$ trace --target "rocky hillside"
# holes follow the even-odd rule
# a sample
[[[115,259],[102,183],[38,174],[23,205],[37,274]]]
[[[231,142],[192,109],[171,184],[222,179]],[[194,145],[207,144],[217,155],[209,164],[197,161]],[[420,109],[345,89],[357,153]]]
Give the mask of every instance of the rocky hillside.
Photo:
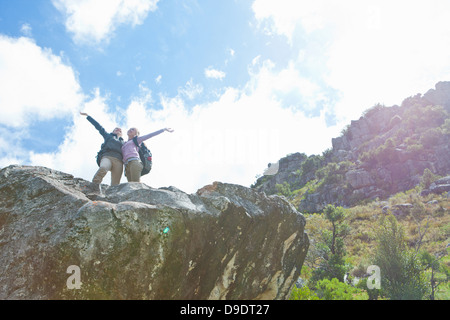
[[[363,201],[377,198],[384,199],[393,194],[413,188],[419,184],[426,168],[434,175],[443,177],[450,174],[450,82],[441,82],[423,95],[419,94],[404,100],[401,106],[387,106],[377,105],[366,111],[360,119],[351,122],[339,137],[332,139],[332,148],[319,155],[307,156],[301,153],[289,155],[278,162],[278,172],[274,175],[264,175],[251,187],[269,194],[281,193],[286,196],[303,212],[320,212],[327,203],[343,206],[351,206]]]
[[[0,299],[285,299],[298,277],[309,246],[308,238],[304,231],[305,219],[293,206],[282,197],[265,195],[249,188],[216,182],[201,189],[196,194],[187,194],[173,187],[154,189],[140,183],[126,183],[111,187],[104,186],[100,192],[89,182],[45,167],[10,166],[0,170]]]

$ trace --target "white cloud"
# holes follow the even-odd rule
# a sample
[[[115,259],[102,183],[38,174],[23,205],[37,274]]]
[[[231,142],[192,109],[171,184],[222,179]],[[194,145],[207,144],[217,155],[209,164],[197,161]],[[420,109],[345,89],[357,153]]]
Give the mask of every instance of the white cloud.
[[[331,146],[331,137],[337,136],[339,126],[327,127],[324,114],[311,118],[307,117],[297,108],[284,108],[275,95],[276,88],[269,88],[269,84],[287,77],[289,70],[274,71],[273,64],[267,61],[262,63],[259,71],[251,74],[252,79],[243,90],[229,88],[215,101],[200,104],[189,110],[184,103],[186,98],[182,93],[175,97],[162,96],[160,102],[163,108],[157,109],[137,98],[128,106],[126,116],[127,127],[137,127],[143,135],[165,127],[175,128],[175,133],[164,133],[147,141],[154,156],[154,167],[152,172],[141,180],[152,186],[157,187],[173,185],[187,192],[194,192],[199,188],[214,181],[219,181],[249,185],[255,181],[255,176],[262,173],[269,162],[274,162],[289,153],[301,151],[310,154],[323,152],[326,148]]]
[[[450,79],[450,61],[445,53],[450,51],[450,28],[446,14],[450,9],[450,2],[444,0],[422,1],[392,1],[380,0],[360,1],[356,0],[338,1],[321,0],[315,1],[282,0],[278,1],[255,0],[252,7],[260,27],[269,34],[285,36],[290,44],[294,44],[300,39],[295,36],[302,36],[303,45],[297,63],[309,64],[312,73],[319,74],[329,86],[339,91],[341,98],[335,108],[336,115],[342,120],[358,119],[363,111],[378,103],[383,103],[387,105],[400,104],[404,98],[419,93],[423,93],[439,81]]]
[[[0,168],[4,167],[13,163],[17,164],[21,164],[25,161],[22,160],[27,157],[27,151],[22,148],[18,142],[20,137],[24,134],[24,130],[20,128],[15,128],[14,136],[18,138],[14,139],[10,139],[11,133],[9,129],[0,126]]]
[[[214,101],[201,103],[189,109],[186,104],[190,98],[182,91],[176,97],[159,96],[161,108],[155,109],[151,91],[142,83],[140,87],[140,94],[133,98],[122,115],[111,114],[107,107],[108,100],[97,91],[92,99],[86,103],[83,110],[95,118],[106,130],[110,130],[119,124],[125,133],[129,127],[137,127],[142,135],[170,126],[176,130],[172,133],[165,132],[146,141],[153,154],[154,166],[150,174],[142,178],[143,182],[153,187],[174,186],[190,193],[214,181],[234,183],[248,186],[255,181],[255,176],[261,174],[270,162],[275,162],[287,154],[300,151],[309,154],[319,154],[332,145],[330,137],[337,136],[340,126],[327,127],[324,112],[315,117],[306,117],[299,108],[285,108],[276,93],[277,88],[269,85],[278,81],[282,83],[292,81],[303,83],[301,78],[290,67],[277,71],[273,63],[269,61],[262,61],[258,67],[254,65],[250,75],[251,79],[243,89],[228,88]],[[33,165],[45,165],[91,181],[96,169],[95,156],[102,142],[102,138],[85,118],[75,114],[73,127],[68,130],[65,140],[56,152],[48,153],[32,153],[30,158]],[[321,94],[312,86],[309,90],[312,100]],[[105,177],[104,183],[110,184],[110,174]],[[186,89],[196,87],[188,83]],[[126,178],[122,177],[122,182],[126,182]]]
[[[30,156],[19,153],[0,159],[0,163],[29,157],[30,164],[46,166],[69,173],[90,181],[97,169],[95,157],[103,140],[93,127],[78,111],[86,111],[109,131],[119,124],[125,133],[129,127],[137,127],[142,135],[166,127],[174,127],[175,133],[164,133],[147,141],[154,155],[154,169],[141,180],[154,188],[173,185],[187,192],[194,192],[199,188],[216,180],[226,182],[249,185],[255,181],[255,176],[262,173],[269,162],[274,162],[291,152],[320,153],[331,145],[331,138],[337,134],[339,126],[327,127],[324,111],[314,117],[308,117],[297,107],[283,104],[283,95],[297,90],[304,98],[307,109],[314,109],[324,98],[322,91],[314,82],[304,77],[296,68],[295,63],[290,63],[280,70],[274,63],[257,56],[249,67],[250,80],[242,89],[224,88],[214,101],[204,102],[192,107],[186,106],[202,92],[203,88],[191,80],[178,90],[178,95],[174,97],[163,96],[153,97],[145,82],[139,85],[140,92],[125,109],[122,114],[113,114],[108,107],[108,98],[96,91],[93,97],[88,99],[81,92],[74,71],[48,50],[42,50],[30,40],[21,38],[18,42],[26,48],[30,61],[23,63],[23,59],[14,60],[9,56],[6,65],[21,76],[28,67],[27,79],[31,79],[39,85],[47,83],[40,91],[48,87],[55,89],[39,96],[29,84],[27,89],[31,94],[33,103],[40,103],[35,107],[29,107],[27,101],[21,102],[11,114],[8,122],[17,119],[19,125],[23,119],[18,116],[34,112],[44,119],[46,115],[52,117],[61,112],[73,115],[73,125],[69,128],[62,144],[53,152],[40,153],[31,151]],[[224,72],[210,67],[205,70],[205,75],[221,79],[226,76]],[[0,140],[0,150],[6,150],[10,145],[8,141]],[[18,81],[9,90],[16,90],[23,84]],[[43,75],[51,80],[41,81],[35,74]],[[6,47],[0,51],[1,57],[12,48]],[[160,108],[154,108],[155,99],[159,99]],[[56,99],[52,104],[39,99]],[[31,66],[46,65],[36,70]],[[103,182],[109,184],[109,174]],[[0,59],[0,68],[8,69],[2,65]],[[9,96],[5,92],[0,98]],[[122,176],[122,182],[126,182],[126,178]],[[7,79],[1,75],[0,79]]]
[[[101,95],[98,90],[85,104],[79,102],[73,105],[77,110],[73,117],[73,126],[68,129],[63,143],[53,152],[43,153],[31,152],[29,156],[31,165],[42,165],[73,174],[90,181],[97,169],[95,158],[103,139],[85,118],[77,113],[79,109],[89,114],[108,130],[112,130],[117,125],[122,127],[124,133],[131,127],[137,127],[142,135],[167,127],[175,128],[175,133],[164,133],[147,141],[154,155],[154,168],[150,174],[143,177],[142,181],[153,187],[159,187],[173,185],[187,192],[194,192],[199,188],[216,180],[250,186],[255,180],[255,176],[261,174],[269,162],[274,162],[289,153],[301,151],[310,154],[322,153],[331,143],[331,137],[338,135],[339,126],[327,127],[323,110],[317,117],[306,117],[298,106],[285,106],[282,97],[286,92],[299,91],[304,98],[307,108],[312,109],[324,98],[319,87],[301,75],[292,63],[279,71],[274,63],[257,56],[249,67],[250,81],[241,89],[225,88],[216,100],[189,107],[185,104],[202,93],[203,88],[191,80],[178,90],[178,96],[170,97],[162,95],[158,97],[161,108],[154,109],[155,98],[145,82],[139,84],[139,96],[135,96],[122,114],[112,114],[108,107],[108,98]],[[70,77],[60,82],[73,83]],[[103,182],[109,184],[109,173]],[[126,178],[122,176],[122,182],[126,182]],[[19,160],[24,156],[18,155]]]
[[[311,111],[316,109],[323,104],[326,103],[327,97],[323,94],[322,89],[318,85],[302,75],[293,62],[288,63],[287,67],[277,72],[274,71],[275,67],[274,63],[269,60],[262,62],[262,69],[258,57],[253,60],[253,66],[257,66],[257,70],[255,75],[258,82],[258,89],[268,93],[271,93],[274,97],[283,102],[284,105],[288,107],[300,108],[306,111]],[[293,95],[293,99],[289,99],[289,95]]]
[[[404,98],[419,93],[424,93],[439,81],[450,79],[450,61],[445,53],[450,51],[450,28],[442,12],[450,11],[450,3],[441,1],[418,2],[414,1],[377,2],[370,7],[361,8],[362,13],[373,14],[372,20],[359,20],[352,16],[352,25],[341,25],[342,31],[335,37],[334,42],[330,47],[328,65],[330,71],[328,82],[334,87],[344,93],[343,99],[338,106],[337,113],[344,114],[349,106],[354,106],[353,118],[369,107],[379,102],[387,105],[400,104]]]
[[[187,98],[188,100],[192,100],[198,96],[203,92],[203,87],[199,84],[195,84],[193,80],[194,79],[190,79],[185,85],[184,87],[178,89],[178,93],[183,96]]]
[[[222,80],[224,77],[225,79],[226,74],[225,72],[215,69],[212,67],[210,66],[204,70],[204,73],[207,78],[210,78]]]
[[[90,181],[98,168],[95,157],[103,141],[102,137],[91,123],[87,122],[86,117],[78,113],[73,115],[73,125],[68,128],[64,141],[54,152],[42,153],[30,152],[29,156],[31,165],[48,167],[68,173],[72,174]],[[95,90],[93,98],[80,107],[80,111],[86,112],[103,126],[107,132],[111,132],[116,126],[120,126],[120,122],[115,115],[108,113],[107,98],[101,96],[98,90]],[[103,182],[109,184],[110,174],[108,174]]]
[[[20,32],[26,36],[31,37],[32,35],[32,28],[29,23],[24,23],[21,27],[20,31],[22,31]]]
[[[18,39],[0,35],[0,99],[1,113],[0,124],[15,127],[24,126],[31,121],[52,119],[69,115],[75,111],[84,99],[80,89],[76,74],[73,69],[62,61],[61,57],[54,55],[51,50],[39,47],[31,39],[22,37]]]
[[[90,181],[97,168],[95,158],[103,139],[86,119],[77,113],[81,109],[90,114],[109,131],[119,124],[125,133],[129,127],[137,127],[143,135],[165,127],[174,127],[175,133],[164,133],[147,141],[154,155],[154,170],[141,180],[153,187],[173,185],[187,192],[194,192],[199,188],[216,180],[247,185],[253,183],[257,174],[261,174],[269,162],[275,162],[288,153],[297,152],[319,154],[331,145],[331,138],[337,136],[342,127],[376,102],[397,103],[409,95],[428,90],[450,70],[446,55],[450,50],[450,36],[446,22],[446,1],[418,2],[300,1],[277,1],[255,0],[253,8],[261,27],[268,33],[282,35],[296,48],[296,32],[302,31],[305,43],[294,59],[281,67],[261,55],[254,58],[248,69],[250,80],[242,89],[224,88],[215,100],[187,107],[204,89],[191,80],[179,89],[176,97],[160,96],[154,97],[144,81],[139,86],[140,92],[125,109],[123,114],[112,114],[108,107],[108,98],[96,91],[88,101],[82,93],[74,70],[48,49],[43,49],[27,38],[13,39],[0,35],[0,104],[2,108],[1,124],[20,128],[30,119],[43,120],[65,115],[73,115],[73,125],[68,129],[63,143],[53,152],[43,153],[31,152],[29,156],[31,165],[41,165],[64,171]],[[100,42],[108,39],[119,24],[140,24],[149,11],[156,8],[156,1],[118,1],[98,2],[54,0],[54,5],[67,14],[67,27],[78,41]],[[7,151],[14,146],[9,139],[0,138],[0,167],[13,161],[21,164],[29,155],[18,146],[13,153]],[[336,106],[330,105],[321,82],[340,91],[342,98]],[[333,126],[327,126],[325,113],[334,107],[340,122]],[[205,70],[205,77],[224,79],[225,72],[210,67]],[[286,96],[294,92],[301,96],[301,107],[286,101]],[[316,110],[319,104],[324,107],[315,117],[307,117],[304,112]],[[305,69],[318,74],[319,81],[305,73]],[[153,108],[157,98],[161,108]],[[162,78],[160,74],[154,81],[159,84]],[[0,132],[0,137],[9,136],[8,132]],[[230,48],[229,54],[232,58],[236,54]],[[104,181],[109,184],[109,174]]]
[[[228,47],[227,52],[229,56],[225,61],[225,65],[227,66],[230,62],[231,61],[235,58],[235,54],[236,54],[235,50],[231,48],[229,48]]]
[[[97,44],[104,41],[108,42],[118,25],[129,24],[133,26],[142,24],[150,11],[156,11],[158,0],[79,0],[75,1],[69,0],[52,0],[55,7],[66,16],[66,29],[74,35],[74,39],[77,43],[88,44]]]
[[[276,1],[266,0],[254,0],[252,7],[255,17],[259,23],[261,28],[269,35],[278,34],[286,36],[289,42],[292,43],[294,31],[300,24],[308,34],[315,30],[322,28],[325,22],[328,18],[328,14],[333,12],[332,8],[334,7],[333,1],[319,0],[312,1],[296,0],[280,0]],[[327,14],[324,16],[324,11]]]

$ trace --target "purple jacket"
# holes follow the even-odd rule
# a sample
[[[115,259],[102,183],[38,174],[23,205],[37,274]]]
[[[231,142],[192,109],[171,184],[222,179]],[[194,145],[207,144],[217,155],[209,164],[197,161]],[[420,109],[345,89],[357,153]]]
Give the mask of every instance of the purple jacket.
[[[139,160],[139,153],[138,148],[135,144],[132,139],[124,143],[122,147],[123,163],[126,164],[129,158],[138,158]],[[144,141],[150,138],[160,134],[166,130],[162,129],[143,136],[138,136],[137,138],[139,145]]]

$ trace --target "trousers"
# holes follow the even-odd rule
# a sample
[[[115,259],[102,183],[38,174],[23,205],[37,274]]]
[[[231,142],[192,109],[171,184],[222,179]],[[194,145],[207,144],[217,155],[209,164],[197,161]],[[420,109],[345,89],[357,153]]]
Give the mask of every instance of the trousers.
[[[108,171],[111,171],[111,186],[120,184],[120,180],[123,172],[123,165],[122,161],[116,158],[108,156],[104,156],[101,160],[99,169],[95,174],[93,178],[92,182],[100,184]]]
[[[128,182],[140,182],[141,172],[143,168],[143,164],[138,160],[131,160],[126,164],[125,169],[125,174],[127,178]]]

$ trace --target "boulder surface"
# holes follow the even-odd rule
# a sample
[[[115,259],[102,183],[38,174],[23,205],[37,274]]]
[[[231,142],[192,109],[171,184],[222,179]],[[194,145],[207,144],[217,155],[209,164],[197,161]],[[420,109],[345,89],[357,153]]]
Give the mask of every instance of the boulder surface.
[[[125,183],[110,187],[102,184],[100,190],[92,183],[62,172],[43,167],[23,166],[9,166],[0,171],[0,299],[286,299],[299,275],[309,246],[308,237],[304,231],[305,219],[284,197],[270,196],[242,186],[217,182],[200,189],[194,194],[187,194],[173,187],[155,189],[141,183]]]

